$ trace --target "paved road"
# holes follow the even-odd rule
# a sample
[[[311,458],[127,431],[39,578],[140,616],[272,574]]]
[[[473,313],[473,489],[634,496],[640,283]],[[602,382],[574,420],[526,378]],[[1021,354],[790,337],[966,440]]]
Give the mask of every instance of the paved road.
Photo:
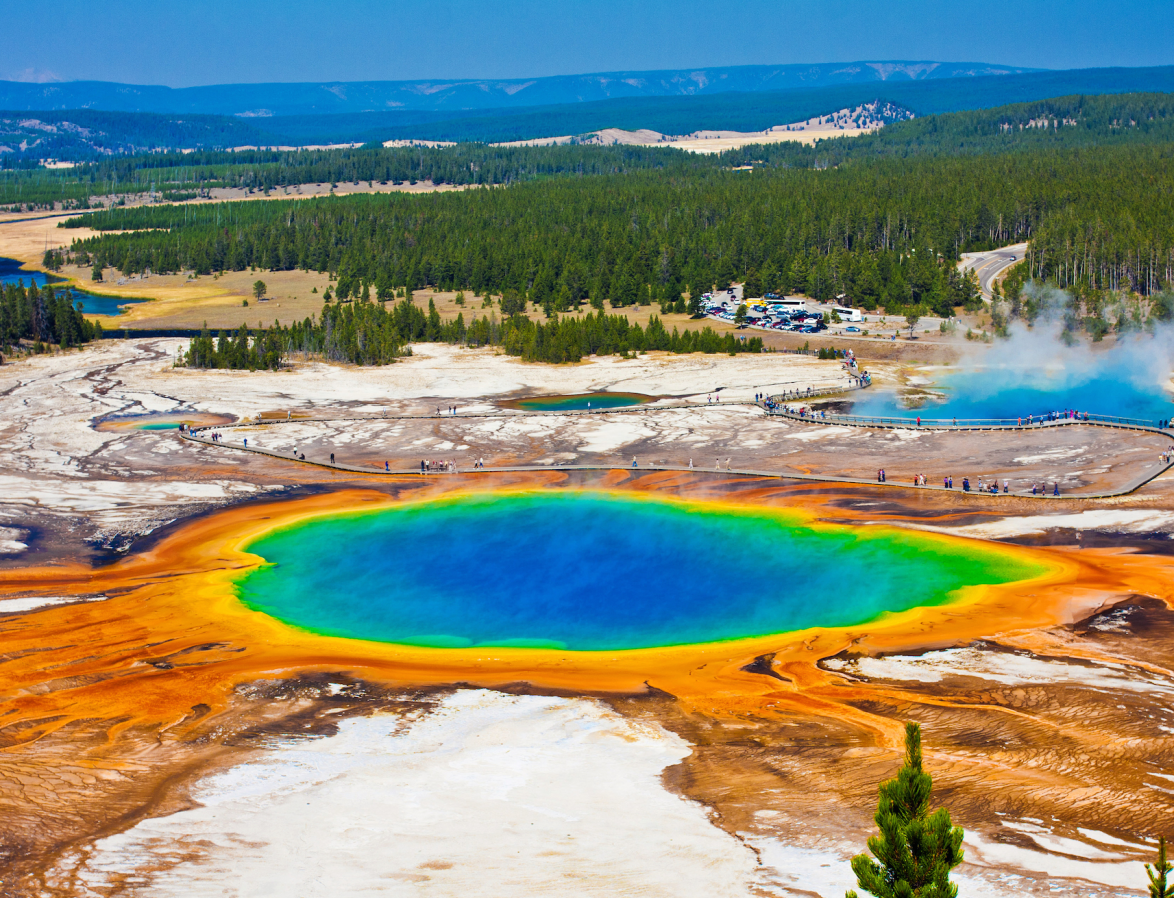
[[[960,268],[963,272],[972,268],[977,274],[981,291],[985,299],[991,300],[991,288],[995,278],[1007,268],[1024,257],[1027,247],[1026,242],[982,253],[964,254]]]

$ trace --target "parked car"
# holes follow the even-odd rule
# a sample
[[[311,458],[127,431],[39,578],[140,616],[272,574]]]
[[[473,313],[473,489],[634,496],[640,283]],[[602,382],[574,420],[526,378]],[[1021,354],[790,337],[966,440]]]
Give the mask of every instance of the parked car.
[[[846,333],[857,333],[862,332],[860,328],[854,326],[850,326],[844,329]]]

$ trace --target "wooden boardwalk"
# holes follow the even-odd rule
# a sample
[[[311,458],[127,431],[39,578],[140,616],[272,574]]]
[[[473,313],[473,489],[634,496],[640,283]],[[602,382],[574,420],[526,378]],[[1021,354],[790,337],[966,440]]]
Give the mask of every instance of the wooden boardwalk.
[[[509,418],[554,415],[568,417],[623,414],[640,414],[724,406],[763,406],[750,402],[727,401],[723,402],[633,406],[629,408],[570,411],[511,412],[425,415],[344,416],[264,420],[239,424],[203,427],[179,432],[182,439],[216,448],[252,453],[288,462],[368,477],[437,477],[457,473],[461,475],[545,471],[663,471],[689,473],[707,473],[803,482],[866,486],[892,489],[954,493],[983,501],[1014,497],[1041,500],[1076,499],[1105,499],[1131,494],[1174,466],[1174,462],[1152,465],[1116,490],[1062,493],[1059,497],[1022,491],[995,494],[934,485],[921,486],[896,481],[886,482],[845,476],[806,474],[755,469],[646,464],[634,468],[620,464],[552,464],[474,467],[462,467],[453,471],[421,472],[419,468],[395,469],[349,465],[312,458],[302,459],[286,453],[245,445],[243,441],[213,441],[207,431],[293,424],[417,420]],[[918,429],[930,431],[969,430],[1032,430],[1069,426],[1094,426],[1171,435],[1154,427],[1071,420],[1051,421],[1022,426],[1010,425],[979,427],[915,427],[912,423],[901,425],[854,425],[784,412],[766,411],[768,415],[808,424],[822,424],[830,426],[865,426],[889,429]],[[846,392],[840,389],[826,392]]]

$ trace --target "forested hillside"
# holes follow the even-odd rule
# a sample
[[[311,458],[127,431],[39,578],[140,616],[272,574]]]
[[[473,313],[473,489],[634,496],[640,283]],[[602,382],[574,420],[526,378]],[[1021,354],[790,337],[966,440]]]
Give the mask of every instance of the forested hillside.
[[[47,85],[0,83],[0,111],[0,155],[6,162],[60,157],[78,161],[148,149],[183,150],[240,146],[295,146],[380,142],[391,139],[497,142],[587,133],[607,128],[650,129],[668,134],[686,134],[700,129],[758,131],[878,100],[901,106],[920,116],[989,108],[1065,95],[1105,95],[1144,91],[1174,91],[1174,67],[1025,72],[978,65],[856,63],[831,67],[818,76],[812,66],[738,67],[706,71],[626,73],[636,77],[576,76],[569,79],[529,79],[511,87],[503,82],[434,84],[422,92],[407,84],[355,84],[340,92],[340,84],[224,85],[184,89],[75,82]],[[901,77],[901,65],[914,76]]]
[[[371,182],[388,183],[507,184],[544,177],[610,175],[646,170],[686,172],[746,166],[828,168],[850,161],[888,157],[976,155],[1067,150],[1084,147],[1174,143],[1174,94],[1128,94],[1096,97],[1073,96],[973,112],[934,116],[892,125],[868,136],[822,140],[815,147],[794,143],[752,146],[715,156],[695,155],[665,148],[569,146],[553,147],[496,147],[469,143],[445,148],[414,147],[287,151],[257,150],[234,152],[207,150],[188,153],[153,153],[101,159],[62,172],[16,165],[9,159],[0,159],[0,206],[29,209],[65,202],[85,208],[90,197],[150,193],[168,199],[181,199],[210,189],[227,187],[265,190],[311,183]]]
[[[1166,145],[912,160],[851,161],[830,170],[775,168],[741,171],[689,165],[583,178],[552,178],[460,193],[329,198],[313,200],[118,209],[86,216],[85,226],[119,232],[75,243],[74,254],[127,273],[299,268],[337,273],[339,297],[358,295],[364,285],[383,299],[403,285],[500,293],[513,289],[555,312],[591,298],[617,306],[676,297],[735,280],[749,280],[754,289],[803,292],[824,299],[844,292],[866,308],[915,306],[946,313],[969,298],[955,271],[957,253],[1030,239],[1032,273],[1061,283],[1150,292],[1172,281],[1174,238],[1174,147]]]
[[[90,109],[62,112],[0,112],[0,152],[18,159],[77,159],[98,158],[109,154],[126,155],[164,149],[202,147],[220,148],[260,143],[264,138],[257,129],[239,119],[223,116],[193,116],[179,117],[149,113],[108,112]]]
[[[829,166],[853,159],[933,155],[950,156],[1076,149],[1086,147],[1174,143],[1174,93],[1108,95],[1104,96],[1069,96],[984,110],[930,116],[892,124],[872,133],[852,138],[824,140],[813,146],[782,144],[748,147],[723,154],[723,161],[730,164]]]

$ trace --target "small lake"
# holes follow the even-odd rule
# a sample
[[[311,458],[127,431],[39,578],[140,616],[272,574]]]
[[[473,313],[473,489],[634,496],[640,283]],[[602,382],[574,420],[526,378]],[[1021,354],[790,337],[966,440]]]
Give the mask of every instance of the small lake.
[[[656,397],[640,394],[612,392],[595,392],[583,394],[540,396],[508,401],[501,404],[507,407],[529,412],[550,411],[575,411],[625,408],[654,401]]]
[[[115,316],[123,313],[122,307],[148,301],[118,297],[101,296],[73,288],[66,287],[72,294],[74,302],[87,314]],[[26,286],[35,283],[38,287],[51,286],[59,290],[66,280],[38,271],[23,270],[18,260],[0,257],[0,284],[23,282]]]

